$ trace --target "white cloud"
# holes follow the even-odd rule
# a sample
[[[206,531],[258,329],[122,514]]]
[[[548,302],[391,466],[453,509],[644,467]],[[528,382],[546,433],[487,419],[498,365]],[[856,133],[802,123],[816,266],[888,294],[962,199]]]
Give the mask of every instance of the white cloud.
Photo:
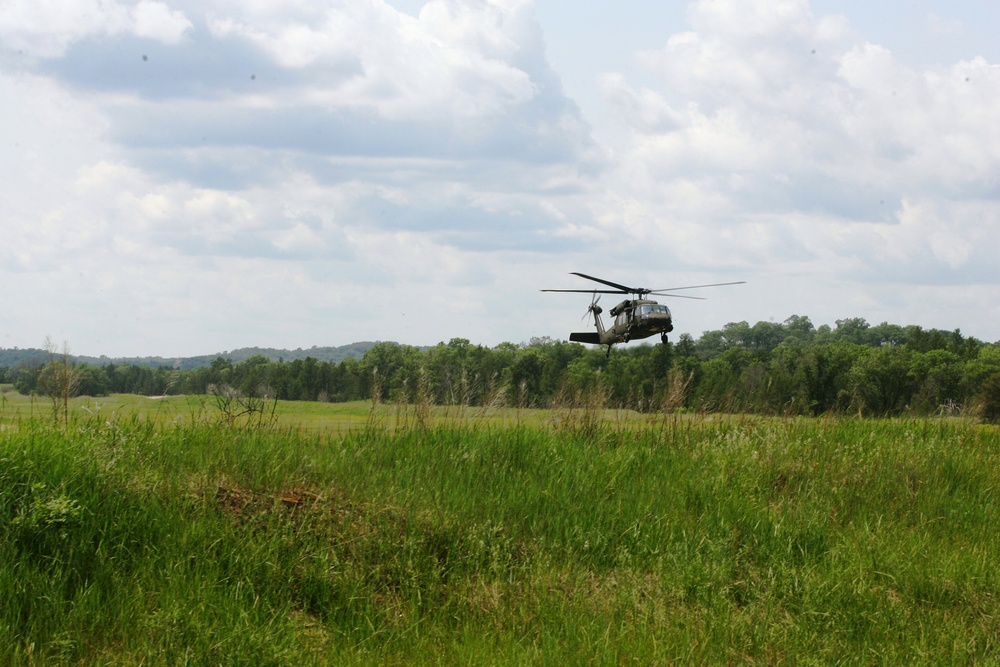
[[[627,123],[637,132],[662,133],[678,129],[690,122],[688,115],[672,108],[661,93],[645,88],[636,92],[620,73],[603,73],[598,77],[597,84],[602,93],[622,114]]]
[[[700,0],[690,3],[688,11],[689,18],[696,31],[715,35],[734,41],[780,38],[785,39],[790,35],[807,33],[811,31],[812,18],[808,0],[772,0],[768,2],[747,2],[740,0]]]
[[[0,31],[7,49],[22,51],[33,57],[50,58],[61,56],[72,43],[91,36],[120,34],[125,33],[153,39],[169,44],[176,44],[193,25],[182,12],[171,10],[166,4],[152,0],[142,0],[134,5],[108,0],[8,0],[0,12]]]
[[[193,27],[191,21],[187,19],[182,12],[171,10],[166,4],[152,0],[142,0],[131,10],[131,30],[136,36],[150,38],[168,44],[175,44],[181,40],[186,32]]]
[[[418,19],[394,10],[383,2],[337,2],[307,13],[265,14],[235,4],[212,12],[209,26],[217,38],[243,37],[266,51],[285,68],[357,67],[356,73],[329,87],[309,91],[309,103],[334,108],[370,108],[387,118],[433,117],[439,114],[462,117],[504,113],[510,107],[530,102],[537,92],[531,76],[514,62],[523,46],[526,7],[514,5],[506,10],[487,2],[462,3],[437,0],[425,4]]]

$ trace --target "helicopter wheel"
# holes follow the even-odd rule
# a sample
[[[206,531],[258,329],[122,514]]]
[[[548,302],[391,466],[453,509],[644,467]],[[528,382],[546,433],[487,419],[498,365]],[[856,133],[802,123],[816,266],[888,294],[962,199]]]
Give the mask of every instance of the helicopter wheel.
[[[668,337],[666,333],[662,333],[661,336],[661,343],[665,345],[666,344],[668,343]]]

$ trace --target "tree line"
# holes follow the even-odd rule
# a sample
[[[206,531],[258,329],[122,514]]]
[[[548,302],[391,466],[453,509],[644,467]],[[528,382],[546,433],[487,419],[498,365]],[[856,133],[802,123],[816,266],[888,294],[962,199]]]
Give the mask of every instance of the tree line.
[[[1000,402],[1000,347],[951,331],[887,324],[871,325],[862,318],[838,320],[835,327],[815,327],[808,317],[794,315],[783,322],[733,323],[695,339],[685,333],[669,344],[619,346],[607,357],[602,349],[546,338],[485,348],[460,337],[427,349],[381,341],[366,351],[361,359],[347,358],[336,364],[311,358],[277,361],[258,355],[237,362],[219,356],[207,367],[184,370],[128,364],[75,364],[74,392],[83,395],[130,393],[146,395],[203,394],[224,390],[285,400],[342,402],[367,399],[447,405],[548,407],[598,401],[605,406],[644,410],[675,410],[796,415],[842,413],[875,416],[907,414],[963,414],[975,411],[989,418]],[[44,365],[23,364],[0,370],[0,382],[11,383],[22,394],[45,394]]]

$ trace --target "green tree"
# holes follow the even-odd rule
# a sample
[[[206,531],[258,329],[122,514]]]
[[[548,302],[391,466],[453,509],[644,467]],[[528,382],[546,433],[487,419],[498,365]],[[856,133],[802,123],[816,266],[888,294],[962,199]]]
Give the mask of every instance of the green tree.
[[[892,346],[905,344],[907,340],[905,330],[900,326],[883,322],[880,324],[869,328],[866,333],[866,340],[865,344],[873,346],[883,346],[888,345]]]
[[[752,341],[752,330],[749,324],[745,321],[727,323],[722,329],[724,344],[726,350],[736,347],[750,348]]]
[[[805,391],[805,408],[814,415],[824,414],[830,412],[842,412],[847,410],[851,401],[848,375],[857,358],[861,355],[863,348],[852,343],[842,342],[830,344],[819,344],[807,349],[796,371],[799,386]]]
[[[107,377],[102,368],[81,364],[77,368],[77,378],[76,395],[87,396],[104,396],[108,394],[108,386]]]
[[[80,376],[79,371],[75,364],[71,363],[68,344],[64,343],[62,354],[57,354],[56,349],[50,338],[46,338],[45,349],[48,356],[48,363],[40,369],[38,376],[38,385],[51,400],[53,409],[53,418],[57,421],[62,420],[67,426],[69,422],[69,399],[77,395]]]
[[[983,420],[989,423],[996,424],[1000,424],[1000,373],[996,373],[988,378],[984,383],[979,393],[980,415]]]
[[[747,377],[741,387],[740,381],[746,370],[757,360],[750,352],[741,348],[731,348],[714,358],[701,363],[698,381],[692,390],[692,399],[700,410],[730,412],[735,411],[745,404],[742,393],[755,382],[757,376]]]
[[[420,351],[416,348],[391,342],[379,342],[366,352],[361,362],[360,367],[367,392],[380,400],[409,400],[409,390],[414,388],[420,361]]]
[[[870,327],[869,323],[863,318],[848,318],[846,319],[836,320],[836,328],[832,333],[834,340],[862,345],[867,345],[870,341],[868,334]]]
[[[962,369],[961,361],[957,354],[946,350],[932,350],[922,353],[912,353],[909,375],[913,380],[915,389],[911,407],[918,413],[927,414],[935,412],[942,406],[951,406],[955,408],[964,401],[961,393]]]
[[[41,366],[32,366],[25,364],[20,364],[8,372],[8,379],[18,393],[26,396],[34,394],[38,391],[38,380]]]
[[[849,375],[855,408],[862,414],[873,415],[898,414],[907,406],[913,393],[915,383],[910,373],[911,359],[912,353],[905,347],[892,347],[866,348],[852,366]]]
[[[802,381],[801,367],[805,362],[806,354],[801,348],[786,344],[782,344],[773,351],[767,363],[766,381],[759,395],[760,399],[758,411],[775,414],[804,414],[809,412],[810,403],[806,386]]]
[[[783,325],[771,322],[761,321],[751,327],[747,338],[748,347],[763,354],[769,353],[779,346],[786,338],[787,332]]]
[[[791,345],[801,347],[813,343],[816,335],[816,330],[810,318],[797,315],[793,315],[782,323],[786,333],[784,341]]]
[[[727,340],[722,331],[716,330],[712,330],[703,332],[702,336],[694,342],[694,347],[698,355],[701,360],[706,360],[714,358],[723,352],[727,347]]]

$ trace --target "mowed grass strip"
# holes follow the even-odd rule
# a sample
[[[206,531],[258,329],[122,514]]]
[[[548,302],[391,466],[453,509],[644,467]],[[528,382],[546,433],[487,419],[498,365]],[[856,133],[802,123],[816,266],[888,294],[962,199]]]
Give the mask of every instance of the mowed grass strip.
[[[352,409],[364,423],[345,430],[279,427],[268,430],[225,429],[207,419],[164,419],[130,415],[124,407],[56,426],[46,418],[17,417],[0,434],[0,664],[297,664],[752,663],[989,662],[998,658],[998,431],[961,422],[662,417],[518,413],[506,424],[478,421],[464,412],[431,424],[414,421],[391,405],[373,419],[364,405]]]

